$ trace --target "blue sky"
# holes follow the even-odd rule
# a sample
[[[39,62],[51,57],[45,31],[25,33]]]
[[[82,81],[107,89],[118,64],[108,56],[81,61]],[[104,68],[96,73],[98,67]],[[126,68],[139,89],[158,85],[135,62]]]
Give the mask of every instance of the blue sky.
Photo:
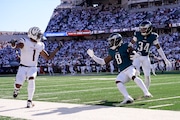
[[[30,27],[36,26],[38,27],[44,32],[46,28],[54,9],[59,3],[60,5],[60,0],[0,0],[0,31],[12,31],[27,32]]]

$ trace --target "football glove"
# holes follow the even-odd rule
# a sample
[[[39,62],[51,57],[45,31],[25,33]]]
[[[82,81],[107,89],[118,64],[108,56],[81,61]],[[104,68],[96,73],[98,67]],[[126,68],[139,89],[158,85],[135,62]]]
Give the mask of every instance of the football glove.
[[[93,57],[94,55],[94,51],[90,49],[89,50],[88,48],[87,53],[90,57]]]
[[[136,58],[140,56],[140,54],[139,54],[135,51],[134,50],[130,56],[130,60],[134,60]]]
[[[166,69],[169,70],[171,67],[172,69],[172,65],[171,62],[167,59],[164,60],[164,61],[166,65]]]
[[[16,39],[12,39],[7,43],[10,43],[12,48],[15,48],[16,46],[17,40]]]

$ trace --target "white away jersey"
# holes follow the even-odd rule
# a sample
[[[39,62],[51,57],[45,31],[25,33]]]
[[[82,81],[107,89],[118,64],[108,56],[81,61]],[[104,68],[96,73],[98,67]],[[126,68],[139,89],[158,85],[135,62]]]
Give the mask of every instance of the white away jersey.
[[[22,38],[20,42],[21,43],[25,44],[24,45],[24,46],[21,50],[20,64],[22,64],[26,66],[37,66],[38,60],[40,53],[45,47],[45,46],[43,42],[39,42],[35,43],[37,42],[32,42],[31,40],[26,38]]]

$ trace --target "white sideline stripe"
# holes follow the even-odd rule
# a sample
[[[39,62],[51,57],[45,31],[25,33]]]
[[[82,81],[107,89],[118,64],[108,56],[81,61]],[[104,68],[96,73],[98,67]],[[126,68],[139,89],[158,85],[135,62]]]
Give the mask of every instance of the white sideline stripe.
[[[164,104],[162,105],[151,106],[148,108],[158,108],[162,107],[171,106],[175,104]]]
[[[177,96],[173,97],[169,97],[165,98],[155,99],[148,100],[135,102],[136,103],[149,102],[158,101],[167,100],[180,98],[180,96]]]
[[[0,99],[0,115],[5,116],[9,116],[9,117],[26,119],[31,120],[45,120],[43,119],[50,120],[121,120],[172,120],[179,120],[179,115],[180,115],[178,111],[162,110],[142,109],[135,108],[115,107],[95,105],[90,105],[72,104],[64,103],[46,102],[34,101],[35,106],[32,108],[25,108],[26,104],[26,100],[16,100],[4,99]],[[137,115],[140,113],[142,115]]]

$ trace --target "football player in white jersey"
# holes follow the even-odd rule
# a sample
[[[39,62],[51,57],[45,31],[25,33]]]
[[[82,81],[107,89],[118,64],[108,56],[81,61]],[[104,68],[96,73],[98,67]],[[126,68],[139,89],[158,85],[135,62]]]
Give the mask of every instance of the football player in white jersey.
[[[55,55],[63,45],[63,44],[60,40],[60,42],[57,48],[50,54],[47,53],[47,51],[45,51],[45,46],[43,42],[41,42],[42,36],[41,30],[37,27],[31,27],[28,32],[28,38],[21,38],[18,42],[13,40],[10,41],[12,49],[13,48],[18,48],[21,50],[20,61],[20,66],[19,66],[14,85],[14,90],[13,97],[16,98],[25,80],[29,81],[28,82],[27,90],[28,92],[27,108],[33,107],[35,105],[31,103],[34,95],[35,89],[35,80],[37,76],[37,69],[38,59],[40,55],[44,58],[44,59],[49,60],[55,56]]]

